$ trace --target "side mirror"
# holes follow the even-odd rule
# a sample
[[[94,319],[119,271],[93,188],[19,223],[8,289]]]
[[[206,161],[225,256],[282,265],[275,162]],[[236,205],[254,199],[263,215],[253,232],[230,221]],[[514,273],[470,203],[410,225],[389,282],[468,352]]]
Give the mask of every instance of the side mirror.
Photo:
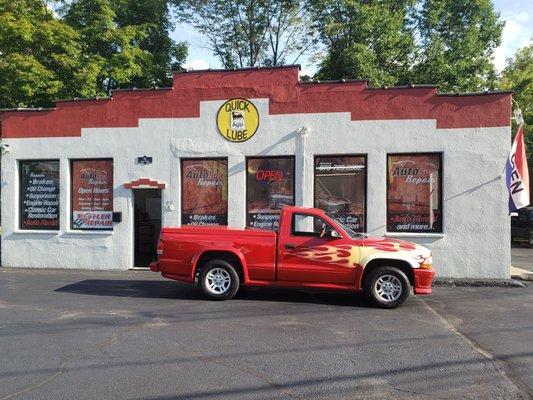
[[[329,235],[327,235],[331,238],[342,238],[342,235],[337,231],[333,229],[329,231]]]

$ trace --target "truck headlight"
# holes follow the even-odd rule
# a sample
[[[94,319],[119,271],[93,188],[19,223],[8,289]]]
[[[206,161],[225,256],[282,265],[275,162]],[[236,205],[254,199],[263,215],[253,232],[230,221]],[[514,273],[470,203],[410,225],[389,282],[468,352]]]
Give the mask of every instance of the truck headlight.
[[[423,269],[431,269],[432,267],[432,256],[430,256],[424,260],[423,263],[420,264],[420,268]]]

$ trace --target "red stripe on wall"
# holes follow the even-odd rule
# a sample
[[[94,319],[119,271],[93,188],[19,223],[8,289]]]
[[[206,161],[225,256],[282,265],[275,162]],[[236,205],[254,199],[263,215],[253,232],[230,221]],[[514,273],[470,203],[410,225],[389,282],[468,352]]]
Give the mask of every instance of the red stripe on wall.
[[[463,128],[509,126],[511,96],[508,92],[486,95],[456,96],[440,96],[434,87],[415,88],[369,89],[365,81],[341,83],[299,83],[298,67],[288,68],[227,71],[203,71],[174,74],[173,90],[138,90],[114,92],[111,99],[57,102],[55,109],[43,111],[6,111],[2,113],[2,138],[12,138],[81,136],[81,128],[120,127],[137,127],[140,118],[199,118],[200,101],[224,100],[236,97],[253,99],[269,98],[269,114],[323,113],[330,112],[349,112],[353,121],[385,120],[434,119],[438,128]]]

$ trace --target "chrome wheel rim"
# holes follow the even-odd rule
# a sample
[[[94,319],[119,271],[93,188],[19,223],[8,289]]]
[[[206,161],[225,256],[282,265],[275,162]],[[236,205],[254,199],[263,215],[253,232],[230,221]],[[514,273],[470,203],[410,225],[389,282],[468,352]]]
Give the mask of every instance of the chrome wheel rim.
[[[229,290],[231,283],[231,277],[229,273],[223,268],[218,267],[214,268],[207,273],[205,280],[205,285],[208,290],[212,293],[218,295],[223,294]]]
[[[387,274],[379,277],[376,282],[374,290],[378,297],[382,300],[388,302],[392,302],[397,300],[401,295],[403,290],[402,285],[399,279],[393,275]]]

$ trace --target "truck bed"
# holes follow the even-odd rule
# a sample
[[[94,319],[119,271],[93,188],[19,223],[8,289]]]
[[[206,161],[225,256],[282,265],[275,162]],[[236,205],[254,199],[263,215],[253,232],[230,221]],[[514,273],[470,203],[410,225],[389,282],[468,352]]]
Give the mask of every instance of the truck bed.
[[[159,267],[163,275],[176,279],[188,281],[194,281],[193,267],[200,257],[211,251],[225,251],[242,254],[245,259],[240,261],[246,263],[247,280],[274,282],[276,270],[276,253],[277,233],[272,231],[246,228],[236,228],[225,226],[182,226],[180,227],[162,227],[160,238],[164,245],[164,253],[159,258]]]
[[[267,237],[271,237],[276,238],[277,234],[273,231],[261,229],[245,228],[240,228],[225,226],[209,226],[167,226],[162,228],[161,233],[170,233],[189,234],[208,235],[212,234],[221,235],[239,235]]]

